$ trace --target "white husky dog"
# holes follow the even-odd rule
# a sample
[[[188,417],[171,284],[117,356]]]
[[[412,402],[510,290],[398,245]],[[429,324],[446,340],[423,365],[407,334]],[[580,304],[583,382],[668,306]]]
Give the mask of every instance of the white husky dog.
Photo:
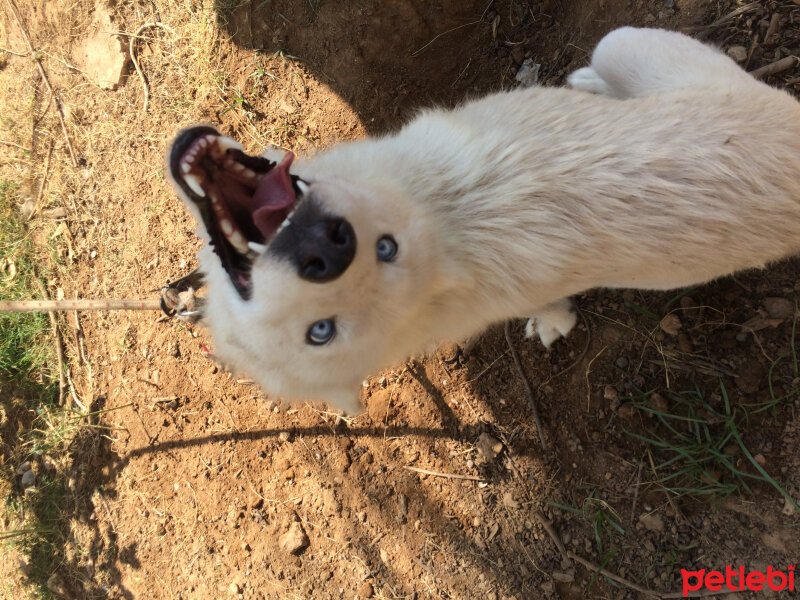
[[[515,317],[531,317],[526,330],[547,345],[569,332],[577,320],[567,297],[594,287],[668,289],[704,282],[746,268],[762,266],[800,250],[800,103],[790,96],[755,80],[719,51],[680,34],[661,30],[622,28],[607,35],[594,50],[591,65],[569,76],[570,89],[532,88],[495,94],[450,110],[425,110],[395,135],[344,144],[306,160],[247,156],[238,144],[205,126],[186,130],[175,139],[168,163],[175,185],[202,224],[201,235],[209,242],[200,253],[200,268],[208,275],[207,318],[221,360],[250,374],[266,391],[290,398],[323,399],[351,414],[360,410],[358,394],[364,377],[440,342],[468,338],[493,323]]]

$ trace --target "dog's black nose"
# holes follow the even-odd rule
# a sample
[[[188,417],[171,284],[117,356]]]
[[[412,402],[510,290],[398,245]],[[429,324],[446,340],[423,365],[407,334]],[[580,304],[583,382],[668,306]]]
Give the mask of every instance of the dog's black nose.
[[[344,273],[354,259],[356,248],[356,236],[352,225],[344,218],[332,216],[324,212],[319,204],[310,196],[303,200],[291,216],[288,223],[269,244],[269,253],[291,261],[301,278],[312,282],[323,283],[335,279]]]

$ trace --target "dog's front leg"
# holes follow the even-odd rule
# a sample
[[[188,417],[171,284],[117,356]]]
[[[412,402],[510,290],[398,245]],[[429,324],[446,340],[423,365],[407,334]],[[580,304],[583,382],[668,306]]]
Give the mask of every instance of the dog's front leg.
[[[531,338],[538,336],[544,346],[548,347],[557,339],[568,334],[577,322],[577,316],[573,308],[572,302],[568,298],[564,298],[555,302],[546,305],[535,311],[534,315],[529,318],[525,328],[526,337]]]

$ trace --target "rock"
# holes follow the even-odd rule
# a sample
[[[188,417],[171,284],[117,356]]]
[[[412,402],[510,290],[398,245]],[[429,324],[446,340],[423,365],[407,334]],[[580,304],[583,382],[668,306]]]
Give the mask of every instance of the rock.
[[[523,61],[515,76],[515,80],[520,83],[522,87],[531,87],[538,84],[539,72],[541,65],[529,58]]]
[[[793,516],[797,512],[795,506],[789,499],[785,498],[784,501],[784,506],[782,510],[782,514],[788,516]],[[800,502],[800,500],[797,501]]]
[[[59,596],[69,597],[68,592],[61,578],[57,573],[53,573],[48,579],[46,585],[49,591]]]
[[[795,312],[795,304],[788,299],[776,297],[768,297],[763,300],[763,305],[769,316],[768,317],[786,320],[793,319]]]
[[[554,571],[552,574],[553,580],[559,583],[572,583],[575,578],[574,570],[570,570],[565,572]]]
[[[663,331],[669,335],[676,336],[682,326],[680,319],[675,313],[668,314],[660,321],[659,326]]]
[[[240,586],[236,583],[231,583],[228,588],[228,593],[232,596],[236,596],[241,593]]]
[[[655,392],[650,395],[649,400],[650,407],[654,410],[661,413],[669,413],[669,404],[667,400],[662,396]]]
[[[757,392],[766,378],[766,370],[762,364],[755,358],[751,358],[742,363],[737,370],[737,377],[734,384],[743,392],[748,394]]]
[[[643,513],[639,518],[640,521],[646,529],[659,533],[664,533],[665,527],[663,520],[659,515],[651,513]]]
[[[35,484],[36,479],[35,474],[32,470],[26,470],[22,475],[20,480],[20,484],[23,489],[31,487]]]
[[[288,531],[279,538],[279,547],[286,552],[290,554],[296,555],[300,554],[303,550],[309,546],[310,542],[308,537],[302,527],[301,523],[295,521],[290,526]]]
[[[743,62],[747,59],[748,51],[744,46],[732,46],[727,50],[727,54],[737,62]]]
[[[90,79],[97,83],[102,89],[115,89],[120,83],[129,59],[127,51],[120,38],[112,33],[121,29],[119,25],[113,23],[108,9],[103,2],[98,1],[95,5],[94,20],[90,27],[84,50],[84,70]]]
[[[604,399],[612,401],[617,400],[619,396],[617,389],[612,385],[606,385],[604,388],[604,393],[603,395]]]
[[[372,584],[368,581],[364,581],[359,587],[357,591],[358,598],[363,599],[367,599],[373,597],[374,591]]]
[[[506,492],[503,496],[503,504],[506,508],[513,509],[519,509],[519,503],[515,500],[510,492]]]
[[[631,419],[635,415],[637,411],[635,407],[630,403],[623,403],[619,408],[617,413],[620,418],[625,419]]]
[[[16,471],[17,476],[18,475],[22,475],[26,472],[30,471],[31,469],[31,465],[30,461],[25,461],[20,464],[20,465]]]
[[[499,455],[503,448],[503,443],[487,433],[482,433],[478,438],[476,442],[476,446],[480,454],[484,456],[488,460],[494,460]]]

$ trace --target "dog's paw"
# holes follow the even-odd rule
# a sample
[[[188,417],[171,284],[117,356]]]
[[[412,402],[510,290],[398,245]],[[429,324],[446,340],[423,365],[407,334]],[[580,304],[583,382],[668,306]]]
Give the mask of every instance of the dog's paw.
[[[570,332],[577,322],[577,316],[572,307],[572,303],[566,298],[548,305],[537,311],[536,315],[529,319],[525,328],[526,337],[531,338],[538,336],[543,345],[547,348],[560,337],[565,336]]]
[[[610,87],[602,77],[591,67],[584,67],[575,71],[567,77],[567,82],[571,88],[598,94],[612,95],[612,91]]]

